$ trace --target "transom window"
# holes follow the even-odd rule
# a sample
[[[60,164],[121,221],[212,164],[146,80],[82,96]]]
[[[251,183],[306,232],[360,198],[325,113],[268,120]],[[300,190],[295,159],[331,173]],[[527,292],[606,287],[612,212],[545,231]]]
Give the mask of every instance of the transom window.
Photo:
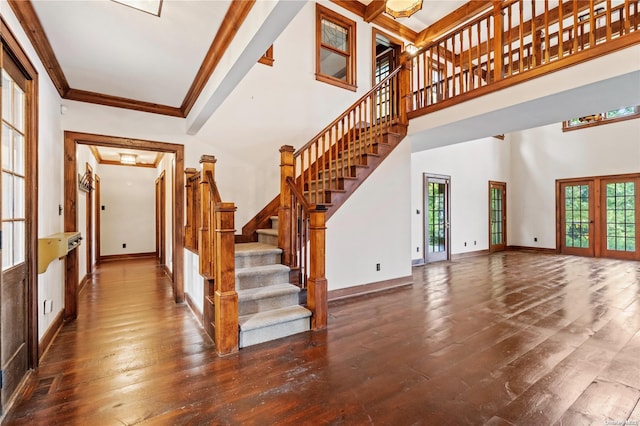
[[[355,22],[348,19],[331,10],[316,4],[316,79],[324,82],[355,91],[356,87],[356,69],[355,34],[356,26]]]
[[[612,110],[607,112],[592,114],[587,116],[571,119],[563,122],[563,131],[572,130],[579,128],[589,127],[598,125],[640,117],[640,106],[631,106]]]

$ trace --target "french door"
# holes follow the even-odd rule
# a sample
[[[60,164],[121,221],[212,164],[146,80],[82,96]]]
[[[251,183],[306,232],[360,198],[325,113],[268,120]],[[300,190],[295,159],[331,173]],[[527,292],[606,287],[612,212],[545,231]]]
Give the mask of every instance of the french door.
[[[638,207],[640,200],[640,174],[606,176],[558,182],[559,208],[559,243],[561,253],[634,260],[640,260],[640,251],[638,247],[640,214]]]
[[[424,231],[424,248],[425,263],[446,260],[448,260],[450,255],[450,226],[449,198],[450,196],[450,176],[424,174]]]
[[[32,170],[26,160],[31,151],[29,128],[31,98],[30,83],[8,52],[1,48],[1,78],[2,82],[1,101],[1,148],[0,155],[1,171],[0,175],[1,201],[0,215],[2,232],[1,236],[0,319],[0,363],[2,383],[0,394],[0,413],[5,407],[27,371],[33,365],[35,356],[33,344],[31,310],[34,297],[30,289],[30,271],[26,261],[31,245],[31,204],[35,200],[28,200],[26,194],[32,182]]]
[[[490,181],[489,184],[489,248],[490,252],[505,250],[506,246],[506,183]]]
[[[595,250],[595,240],[594,236],[595,228],[595,203],[594,184],[593,180],[575,180],[577,181],[560,182],[559,189],[561,201],[560,202],[560,218],[561,222],[560,227],[561,236],[560,243],[560,251],[565,254],[571,254],[585,256],[594,256]]]

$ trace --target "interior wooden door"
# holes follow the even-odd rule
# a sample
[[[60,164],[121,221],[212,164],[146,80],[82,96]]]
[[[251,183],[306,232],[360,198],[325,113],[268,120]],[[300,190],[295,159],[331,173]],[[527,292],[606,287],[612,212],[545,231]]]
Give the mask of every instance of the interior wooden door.
[[[424,217],[425,241],[424,243],[425,263],[431,262],[449,260],[450,249],[449,245],[450,237],[450,214],[449,209],[450,177],[446,176],[434,175],[425,174],[424,181]]]
[[[166,202],[165,204],[166,197],[165,178],[164,171],[156,181],[156,252],[161,265],[166,265],[166,241],[165,243],[166,235]]]
[[[93,270],[93,245],[94,233],[93,210],[94,205],[93,198],[93,191],[89,190],[86,194],[86,233],[85,237],[86,257],[86,268],[87,274],[91,274]],[[85,172],[89,177],[89,184],[95,189],[93,174],[93,169],[89,163],[86,163],[85,168]]]
[[[592,179],[587,180],[577,180],[565,182],[560,182],[558,190],[560,224],[559,228],[560,246],[561,253],[588,256],[595,256],[595,202],[596,198],[594,192],[595,187]]]
[[[506,183],[490,181],[489,184],[489,248],[490,252],[505,250],[507,241],[507,231],[506,224],[507,218]]]
[[[601,207],[603,211],[601,215],[601,256],[622,259],[639,260],[638,240],[640,233],[638,226],[640,219],[640,212],[638,208],[640,197],[638,190],[640,178],[636,177],[617,177],[613,178],[604,178],[600,180]]]
[[[26,177],[27,171],[26,155],[28,148],[26,115],[27,95],[27,79],[8,55],[2,49],[2,71],[1,144],[0,159],[2,171],[0,176],[2,237],[1,253],[0,306],[1,327],[0,346],[0,360],[2,373],[2,386],[0,392],[0,408],[5,406],[29,368],[29,304],[30,297],[26,258],[30,212],[29,202],[26,198],[27,181]]]

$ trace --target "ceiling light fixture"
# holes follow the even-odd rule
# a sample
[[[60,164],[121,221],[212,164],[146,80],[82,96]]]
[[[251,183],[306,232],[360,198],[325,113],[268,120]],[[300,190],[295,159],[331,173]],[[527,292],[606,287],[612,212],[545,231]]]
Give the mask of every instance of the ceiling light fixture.
[[[121,153],[120,156],[120,163],[126,165],[133,165],[137,164],[137,156],[132,154],[125,154]]]
[[[413,44],[410,43],[406,45],[405,50],[410,56],[414,56],[419,50],[419,48]]]
[[[402,18],[409,17],[418,11],[422,9],[423,0],[387,0],[385,6],[385,11],[390,15],[395,18]]]

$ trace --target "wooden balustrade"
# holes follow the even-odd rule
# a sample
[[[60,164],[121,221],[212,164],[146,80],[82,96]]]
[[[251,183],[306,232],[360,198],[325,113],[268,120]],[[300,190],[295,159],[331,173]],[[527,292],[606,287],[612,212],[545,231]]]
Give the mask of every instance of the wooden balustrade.
[[[494,86],[498,82],[538,70],[536,76],[582,60],[591,59],[595,53],[602,54],[638,42],[637,30],[640,22],[638,1],[625,0],[614,6],[611,0],[576,1],[572,0],[562,1],[555,8],[550,1],[503,0],[487,4],[487,10],[458,28],[419,50],[410,61],[410,82],[408,108],[411,118],[433,110],[437,105],[448,106],[444,102],[464,95],[483,94],[493,87],[502,88],[506,85]],[[512,79],[514,85],[521,79]]]
[[[199,257],[199,270],[204,279],[205,289],[204,293],[203,324],[206,331],[214,340],[218,354],[223,355],[238,352],[238,297],[235,287],[235,243],[234,214],[236,209],[233,203],[223,203],[215,181],[215,167],[216,159],[212,156],[202,156],[200,162],[201,166],[200,179],[200,223],[198,243]]]
[[[294,154],[295,177],[298,188],[306,192],[305,196],[311,204],[328,204],[326,197],[327,192],[339,190],[339,178],[348,176],[351,169],[356,163],[353,155],[341,155],[348,147],[359,155],[363,155],[373,152],[373,144],[377,137],[393,129],[397,124],[406,124],[406,111],[403,107],[401,91],[402,87],[400,75],[404,67],[400,66],[368,92]]]

